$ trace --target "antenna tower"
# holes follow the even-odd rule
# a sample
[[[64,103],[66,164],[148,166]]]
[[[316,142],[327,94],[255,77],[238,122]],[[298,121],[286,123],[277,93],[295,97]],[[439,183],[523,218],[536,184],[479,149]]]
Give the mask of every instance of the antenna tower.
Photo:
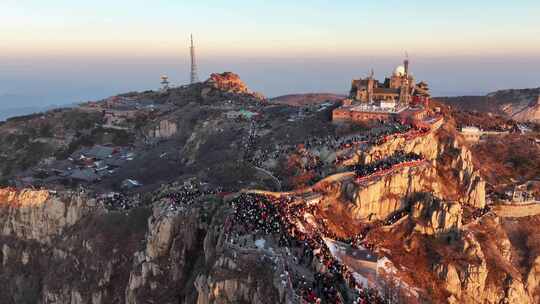
[[[405,75],[409,76],[409,55],[407,51],[405,53],[404,67],[405,69]]]
[[[190,52],[191,62],[191,66],[190,83],[192,84],[198,82],[197,68],[195,54],[195,49],[193,41],[193,37],[192,33],[190,37],[191,39]]]

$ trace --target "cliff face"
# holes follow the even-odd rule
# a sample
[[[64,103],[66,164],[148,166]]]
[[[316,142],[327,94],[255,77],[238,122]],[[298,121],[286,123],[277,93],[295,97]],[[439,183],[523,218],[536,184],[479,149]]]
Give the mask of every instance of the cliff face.
[[[389,140],[383,144],[370,146],[358,152],[350,162],[354,163],[367,164],[390,157],[399,151],[420,154],[429,164],[416,167],[402,169],[359,186],[351,184],[346,186],[346,199],[352,201],[354,205],[351,210],[357,219],[384,219],[394,212],[404,209],[407,205],[407,200],[416,193],[426,192],[433,193],[438,196],[477,208],[485,208],[485,182],[473,164],[471,152],[458,138],[446,129],[442,128],[410,140],[401,137]]]
[[[534,265],[523,277],[513,263],[512,243],[503,235],[497,239],[489,240],[475,231],[466,230],[459,240],[456,254],[462,258],[460,262],[447,259],[442,263],[434,264],[434,271],[442,282],[445,290],[449,293],[448,303],[537,303],[538,299],[535,295],[538,285],[533,286],[539,278]],[[497,231],[501,227],[492,227]]]
[[[149,213],[142,210],[134,210],[124,214],[106,211],[96,206],[94,201],[80,194],[66,195],[51,195],[46,191],[17,191],[9,189],[0,190],[4,202],[0,211],[3,226],[0,242],[0,303],[148,303],[148,299],[162,303],[193,303],[240,302],[259,303],[275,297],[274,274],[262,264],[246,269],[241,257],[234,257],[231,250],[223,246],[223,206],[213,202],[190,207],[182,212],[171,212],[157,202]]]
[[[451,130],[443,126],[440,130],[408,141],[402,138],[390,140],[380,145],[371,146],[357,153],[353,162],[366,164],[390,157],[398,151],[411,152],[421,155],[427,160],[427,164],[402,168],[385,175],[355,183],[351,181],[340,184],[341,193],[340,197],[347,209],[346,213],[355,219],[364,221],[385,220],[400,211],[410,208],[404,217],[394,224],[374,230],[369,238],[380,244],[381,248],[398,267],[409,269],[418,268],[418,274],[401,273],[397,276],[412,277],[413,285],[422,288],[427,286],[425,280],[428,272],[434,274],[432,301],[445,303],[536,303],[538,299],[538,273],[537,251],[529,249],[520,249],[520,239],[527,238],[527,244],[535,244],[533,233],[510,237],[497,216],[489,212],[473,221],[465,220],[464,214],[472,210],[485,207],[485,183],[473,164],[471,152]],[[520,262],[520,250],[526,250],[531,255],[527,262]],[[408,255],[417,255],[416,259],[401,258]],[[426,274],[421,274],[424,266]]]
[[[354,218],[358,220],[370,221],[375,220],[384,220],[390,215],[398,211],[405,209],[411,196],[417,193],[429,192],[440,193],[439,186],[435,180],[436,172],[430,165],[424,164],[417,167],[406,167],[395,172],[359,185],[352,183],[345,186],[345,196],[347,200],[351,201],[350,211]]]
[[[409,281],[414,286],[421,288],[430,288],[430,303],[538,303],[539,287],[537,229],[523,226],[531,226],[530,219],[511,219],[511,224],[491,213],[470,222],[464,222],[464,210],[461,204],[445,202],[428,195],[417,198],[413,203],[410,213],[392,225],[375,229],[368,237],[373,241],[377,240],[382,252],[400,269],[414,269],[414,271],[399,272],[395,275]],[[523,230],[516,234],[515,228]],[[532,222],[538,223],[537,216]]]
[[[540,95],[535,102],[530,102],[525,104],[521,103],[517,105],[510,104],[503,106],[503,110],[514,119],[518,121],[525,122],[529,121],[536,122],[540,122]]]
[[[54,194],[44,191],[0,189],[0,303],[200,303],[290,303],[292,297],[286,281],[286,265],[299,265],[294,252],[297,248],[272,244],[263,249],[253,245],[255,238],[249,231],[240,236],[227,230],[226,220],[231,213],[230,206],[221,200],[189,204],[177,209],[155,197],[145,207],[124,211],[109,211],[86,194],[70,192]],[[407,283],[419,290],[434,290],[426,298],[429,303],[537,303],[539,299],[540,265],[539,250],[533,250],[536,243],[534,230],[515,235],[493,214],[468,222],[470,212],[485,206],[485,183],[473,166],[471,153],[451,129],[443,124],[441,128],[409,140],[398,136],[379,145],[367,146],[354,157],[352,163],[366,164],[392,157],[397,152],[410,152],[422,155],[425,161],[357,182],[338,178],[322,191],[330,213],[334,206],[349,217],[354,225],[346,233],[357,234],[364,224],[375,226],[395,214],[404,215],[398,222],[371,230],[384,236],[374,239],[376,253],[389,259],[400,271]],[[209,120],[188,138],[180,150],[185,162],[193,165],[200,164],[207,156],[203,152],[214,152],[212,163],[230,161],[241,148],[234,140],[226,141],[226,150],[216,146],[213,139],[234,138],[226,136],[227,125],[215,120]],[[155,137],[180,136],[182,120],[162,120],[150,133]],[[516,220],[516,226],[536,227],[525,218]],[[328,266],[304,261],[309,267],[323,269]],[[208,165],[209,177],[218,176],[217,171]],[[342,217],[328,217],[330,221],[345,222]],[[331,205],[334,197],[341,206]],[[242,247],[236,239],[245,241]]]
[[[427,235],[454,234],[459,233],[462,227],[462,209],[459,203],[451,203],[430,199],[426,199],[415,202],[412,206],[410,215],[414,222],[414,230],[422,234]]]
[[[161,299],[162,303],[180,302],[205,304],[210,303],[236,303],[240,302],[251,303],[279,303],[283,300],[278,295],[278,289],[274,286],[276,274],[269,268],[257,262],[263,255],[255,250],[246,255],[236,248],[231,248],[225,242],[223,223],[225,207],[209,203],[200,206],[191,208],[184,213],[172,214],[157,206],[153,209],[153,214],[148,220],[148,230],[145,237],[145,246],[133,254],[133,264],[125,291],[125,303],[147,303],[148,299]]]
[[[0,189],[0,222],[2,226],[1,232],[3,236],[8,236],[15,237],[22,240],[29,240],[36,241],[40,243],[50,243],[53,238],[61,234],[63,230],[73,225],[83,217],[87,213],[96,207],[95,201],[84,196],[74,193],[68,193],[62,197],[49,194],[49,192],[44,190],[40,191],[26,190],[19,191],[7,188],[9,189]]]
[[[237,74],[230,72],[226,72],[222,73],[214,73],[210,75],[210,77],[206,82],[211,85],[215,88],[227,92],[244,94],[249,92],[249,91],[246,85],[240,78]]]
[[[177,134],[178,130],[178,126],[175,122],[171,121],[165,119],[165,120],[160,121],[156,126],[154,126],[147,131],[147,136],[153,138],[165,139],[168,138],[172,137]]]

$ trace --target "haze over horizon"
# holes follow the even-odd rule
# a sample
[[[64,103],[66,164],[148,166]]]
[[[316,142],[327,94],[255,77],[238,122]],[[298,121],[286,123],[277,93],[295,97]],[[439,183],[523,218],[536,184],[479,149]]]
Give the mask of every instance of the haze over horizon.
[[[428,81],[434,95],[481,95],[498,89],[540,87],[540,40],[532,37],[540,37],[540,2],[527,0],[516,3],[483,0],[472,3],[463,0],[444,3],[429,1],[370,1],[361,4],[355,1],[310,1],[308,5],[290,1],[251,1],[248,6],[240,1],[194,3],[186,1],[127,1],[79,3],[63,0],[46,3],[35,0],[18,1],[8,0],[0,3],[0,50],[0,95],[28,97],[33,105],[65,104],[97,99],[124,92],[159,88],[159,75],[167,73],[174,84],[186,84],[189,78],[188,41],[191,31],[195,36],[201,81],[213,72],[232,71],[240,75],[250,88],[271,97],[291,93],[316,92],[344,93],[348,91],[351,78],[364,76],[374,67],[377,78],[382,79],[401,63],[406,51],[410,53],[412,73],[420,80]],[[20,102],[7,103],[5,98],[0,100],[3,108],[21,106]]]

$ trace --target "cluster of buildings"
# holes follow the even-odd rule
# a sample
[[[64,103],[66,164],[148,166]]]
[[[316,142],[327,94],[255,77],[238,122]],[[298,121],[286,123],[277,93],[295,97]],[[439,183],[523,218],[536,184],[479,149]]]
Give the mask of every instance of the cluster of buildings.
[[[530,188],[529,190],[529,186],[530,182],[519,185],[515,185],[513,189],[514,190],[507,191],[506,194],[510,199],[511,200],[505,202],[508,204],[528,204],[533,202],[537,203],[540,201],[537,201],[533,191]]]
[[[353,79],[349,97],[343,101],[341,106],[333,110],[332,119],[337,122],[345,121],[358,122],[372,120],[386,121],[393,120],[421,120],[426,116],[430,98],[428,83],[422,82],[416,83],[415,79],[409,71],[409,62],[406,58],[403,65],[398,66],[390,77],[388,77],[382,82],[374,79],[373,72],[366,78],[358,79]]]
[[[135,158],[135,153],[131,152],[129,148],[123,147],[115,147],[96,145],[95,146],[82,148],[75,152],[65,160],[57,160],[51,159],[40,164],[39,168],[34,168],[27,172],[16,178],[15,183],[17,187],[23,187],[42,184],[49,185],[55,184],[60,185],[66,185],[72,183],[92,184],[100,181],[104,178],[113,174],[127,163]]]
[[[477,143],[479,142],[488,136],[493,136],[504,135],[509,134],[509,131],[490,131],[482,130],[482,129],[475,126],[463,126],[460,133],[461,133],[467,142],[473,143]]]
[[[166,104],[156,104],[152,99],[140,99],[139,97],[119,96],[114,96],[101,101],[89,102],[81,106],[80,109],[92,112],[102,112],[104,119],[104,123],[102,127],[113,129],[129,129],[130,123],[139,116],[155,112],[167,112],[173,108],[173,106]]]

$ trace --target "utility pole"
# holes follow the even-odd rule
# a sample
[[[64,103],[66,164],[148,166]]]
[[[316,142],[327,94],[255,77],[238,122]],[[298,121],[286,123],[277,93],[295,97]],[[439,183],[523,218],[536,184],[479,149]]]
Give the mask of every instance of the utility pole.
[[[191,43],[190,48],[191,66],[190,83],[192,84],[198,82],[197,68],[195,54],[195,49],[193,40],[193,36],[192,33],[190,37]]]

